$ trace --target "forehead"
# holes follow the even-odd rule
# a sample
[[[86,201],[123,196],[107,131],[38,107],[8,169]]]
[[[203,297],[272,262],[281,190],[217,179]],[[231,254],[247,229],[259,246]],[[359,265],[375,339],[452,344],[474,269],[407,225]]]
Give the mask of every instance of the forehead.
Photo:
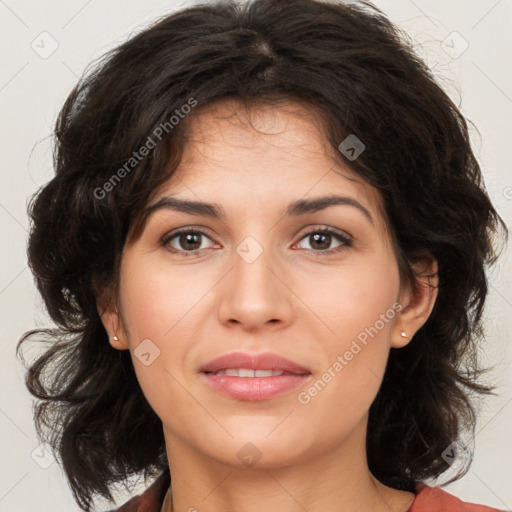
[[[249,187],[280,186],[302,188],[308,183],[316,188],[340,186],[368,202],[381,206],[380,194],[347,165],[346,161],[327,139],[319,111],[311,105],[289,101],[281,101],[278,105],[259,102],[246,105],[235,98],[221,100],[201,108],[185,119],[187,136],[181,160],[172,177],[163,188],[177,188],[182,180],[199,185],[209,180],[216,181],[226,177],[233,184],[242,179]]]
[[[286,156],[286,161],[301,159],[331,161],[331,166],[340,161],[325,137],[319,112],[311,106],[291,101],[280,101],[277,105],[261,102],[246,104],[234,98],[222,100],[201,108],[185,120],[188,134],[187,143],[180,167],[208,158],[213,162],[223,162],[228,155],[233,158],[250,153],[257,153],[264,160],[279,153]],[[207,153],[201,151],[208,147]]]

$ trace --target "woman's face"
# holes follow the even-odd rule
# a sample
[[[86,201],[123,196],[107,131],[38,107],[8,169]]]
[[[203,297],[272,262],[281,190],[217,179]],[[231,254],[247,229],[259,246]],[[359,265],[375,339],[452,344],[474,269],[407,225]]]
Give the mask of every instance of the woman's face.
[[[390,348],[408,343],[399,333],[414,326],[405,315],[409,295],[401,290],[397,263],[382,214],[379,194],[338,159],[325,143],[325,137],[307,112],[291,102],[286,110],[261,106],[251,114],[252,127],[248,125],[239,104],[225,101],[201,110],[187,120],[193,134],[176,173],[149,203],[155,206],[140,237],[126,245],[121,263],[119,318],[110,313],[103,317],[106,328],[120,339],[115,348],[129,348],[142,390],[163,424],[168,450],[185,447],[228,464],[242,466],[258,461],[258,465],[279,466],[344,447],[349,438],[364,440],[368,410],[381,384]],[[295,369],[271,359],[220,363],[213,369],[235,369],[224,376],[201,371],[210,361],[238,351],[250,357],[268,353],[293,361]],[[175,209],[167,199],[213,204],[223,215],[214,216],[210,207]],[[237,373],[238,368],[253,369],[250,365],[285,374]],[[340,197],[338,204],[316,204],[320,197]]]

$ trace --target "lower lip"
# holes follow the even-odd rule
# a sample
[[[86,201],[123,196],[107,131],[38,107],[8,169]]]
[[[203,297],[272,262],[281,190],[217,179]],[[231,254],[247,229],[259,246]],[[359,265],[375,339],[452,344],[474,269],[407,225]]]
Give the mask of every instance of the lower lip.
[[[269,399],[284,393],[300,386],[310,377],[310,374],[300,375],[286,375],[267,377],[242,377],[219,375],[203,372],[202,374],[206,379],[209,385],[214,389],[222,394],[241,400],[258,401]]]

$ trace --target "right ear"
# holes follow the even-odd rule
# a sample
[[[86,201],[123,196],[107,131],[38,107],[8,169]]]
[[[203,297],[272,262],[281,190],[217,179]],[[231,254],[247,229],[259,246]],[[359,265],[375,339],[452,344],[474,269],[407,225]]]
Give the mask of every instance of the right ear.
[[[118,350],[123,350],[128,349],[128,345],[127,338],[123,329],[115,298],[115,294],[108,290],[102,290],[96,293],[96,302],[99,315],[103,325],[108,335],[109,341],[112,347]]]

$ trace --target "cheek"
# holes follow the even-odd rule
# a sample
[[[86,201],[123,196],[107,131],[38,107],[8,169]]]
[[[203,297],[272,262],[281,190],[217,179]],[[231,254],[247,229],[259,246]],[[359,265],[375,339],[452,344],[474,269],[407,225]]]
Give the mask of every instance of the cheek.
[[[171,272],[168,265],[163,265],[160,261],[148,260],[149,262],[137,266],[135,262],[127,263],[121,283],[122,305],[129,328],[130,339],[134,345],[146,337],[152,339],[158,344],[165,342],[182,323],[185,318],[194,315],[194,310],[209,291],[211,284],[207,276],[199,277],[197,272],[177,267]]]
[[[372,262],[365,260],[355,264],[340,267],[335,273],[331,267],[314,279],[316,286],[304,290],[305,303],[316,313],[322,324],[326,334],[325,339],[329,341],[328,346],[332,349],[340,349],[359,337],[360,341],[382,340],[389,337],[390,330],[397,312],[398,306],[393,307],[397,299],[399,291],[399,277],[397,265],[390,258]]]
[[[325,358],[324,368],[319,369],[316,384],[305,393],[303,403],[311,402],[311,411],[315,411],[314,416],[322,416],[322,410],[328,405],[345,417],[358,418],[369,408],[380,386],[389,354],[391,331],[400,307],[396,301],[398,296],[399,284],[398,268],[392,259],[383,259],[367,265],[355,265],[342,269],[328,280],[323,280],[324,286],[314,289],[310,297],[313,310],[318,311],[323,325],[329,328],[322,328],[323,335],[318,344]]]
[[[179,271],[172,274],[157,264],[138,264],[135,259],[125,261],[121,270],[121,302],[124,320],[127,326],[127,337],[133,364],[140,386],[149,403],[156,412],[161,412],[163,403],[171,399],[178,402],[183,398],[179,391],[179,387],[170,372],[175,373],[169,363],[170,347],[172,342],[172,360],[179,362],[185,357],[187,348],[180,340],[187,340],[182,336],[177,334],[182,330],[194,307],[206,292],[206,286],[196,284],[190,287],[190,276],[186,280]],[[181,377],[177,374],[175,378],[181,381]]]

